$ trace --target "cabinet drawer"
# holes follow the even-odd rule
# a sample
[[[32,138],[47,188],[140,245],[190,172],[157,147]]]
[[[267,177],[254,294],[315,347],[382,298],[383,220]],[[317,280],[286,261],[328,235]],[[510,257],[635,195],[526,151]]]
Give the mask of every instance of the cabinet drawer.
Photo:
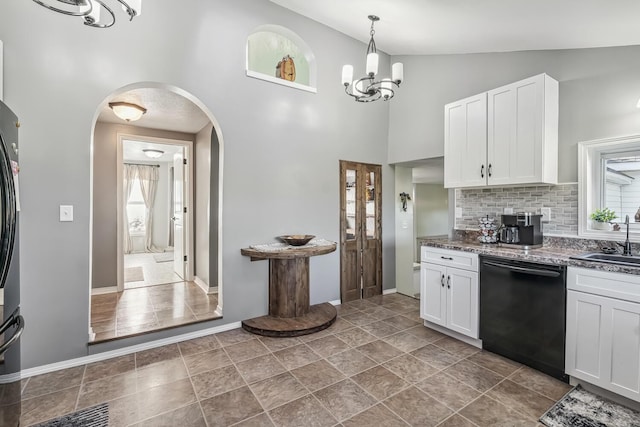
[[[478,255],[473,253],[460,251],[428,247],[421,247],[421,262],[427,262],[445,266],[453,267],[476,272],[478,271]]]
[[[579,291],[591,294],[605,296],[622,300],[640,303],[640,276],[589,269],[573,267],[569,267],[567,271],[567,289]]]

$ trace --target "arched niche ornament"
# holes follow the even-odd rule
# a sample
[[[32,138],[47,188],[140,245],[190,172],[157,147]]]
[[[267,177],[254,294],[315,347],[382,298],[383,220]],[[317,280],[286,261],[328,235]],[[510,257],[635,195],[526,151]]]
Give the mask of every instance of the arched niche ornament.
[[[305,41],[294,32],[285,27],[274,25],[263,25],[256,28],[247,38],[246,53],[246,76],[314,93],[317,93],[316,84],[317,68],[315,56]]]

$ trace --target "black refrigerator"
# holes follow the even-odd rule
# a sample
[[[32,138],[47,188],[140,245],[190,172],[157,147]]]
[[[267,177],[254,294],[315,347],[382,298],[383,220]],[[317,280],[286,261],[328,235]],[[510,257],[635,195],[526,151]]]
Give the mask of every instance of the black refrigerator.
[[[0,286],[2,297],[0,303],[0,426],[14,427],[19,425],[21,412],[20,393],[20,337],[24,328],[24,321],[20,313],[20,292],[18,226],[19,197],[18,174],[19,170],[18,155],[18,134],[19,122],[17,116],[0,100]]]

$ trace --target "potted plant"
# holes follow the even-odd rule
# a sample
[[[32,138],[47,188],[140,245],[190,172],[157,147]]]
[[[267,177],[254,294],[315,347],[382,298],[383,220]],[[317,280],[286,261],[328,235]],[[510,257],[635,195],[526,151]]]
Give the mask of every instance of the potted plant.
[[[592,228],[599,230],[610,230],[611,226],[610,222],[617,217],[616,213],[608,208],[604,208],[595,210],[590,216],[593,221]]]

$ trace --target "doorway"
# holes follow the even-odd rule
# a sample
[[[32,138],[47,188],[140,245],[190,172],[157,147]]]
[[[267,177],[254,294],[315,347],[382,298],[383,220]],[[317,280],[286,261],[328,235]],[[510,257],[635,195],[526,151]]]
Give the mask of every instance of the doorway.
[[[222,225],[222,135],[215,118],[198,99],[178,88],[158,83],[145,82],[128,86],[113,93],[100,104],[91,141],[91,211],[92,219],[90,252],[91,284],[89,343],[96,343],[222,317],[222,269],[220,245]],[[148,144],[137,148],[157,150],[167,153],[166,168],[154,158],[128,159],[127,162],[142,166],[157,165],[158,178],[166,187],[174,189],[173,200],[186,203],[187,211],[167,199],[162,204],[163,219],[154,211],[154,223],[163,225],[164,237],[153,236],[150,245],[141,229],[133,230],[132,253],[140,258],[138,264],[153,263],[176,275],[165,281],[171,284],[146,286],[156,273],[142,270],[144,279],[136,286],[125,286],[124,273],[123,234],[118,225],[129,224],[117,210],[127,205],[123,201],[124,185],[120,178],[124,168],[122,141],[128,138],[133,143]],[[134,123],[118,118],[108,106],[111,101],[122,101],[144,106],[148,111]],[[170,176],[177,166],[185,169],[184,178],[178,188],[187,188],[180,198]],[[139,209],[137,224],[143,223],[146,216],[145,190],[134,197]],[[182,244],[183,256],[176,256],[175,236],[183,232],[191,241]],[[170,232],[174,241],[169,243]],[[181,261],[174,266],[175,259]]]
[[[381,223],[382,203],[382,192],[381,165],[377,165],[347,161],[340,161],[340,229],[341,299],[342,303],[382,294],[382,228]]]
[[[118,265],[118,292],[128,289],[194,280],[192,247],[193,235],[193,203],[192,142],[123,134],[118,133],[118,203],[117,207]]]

